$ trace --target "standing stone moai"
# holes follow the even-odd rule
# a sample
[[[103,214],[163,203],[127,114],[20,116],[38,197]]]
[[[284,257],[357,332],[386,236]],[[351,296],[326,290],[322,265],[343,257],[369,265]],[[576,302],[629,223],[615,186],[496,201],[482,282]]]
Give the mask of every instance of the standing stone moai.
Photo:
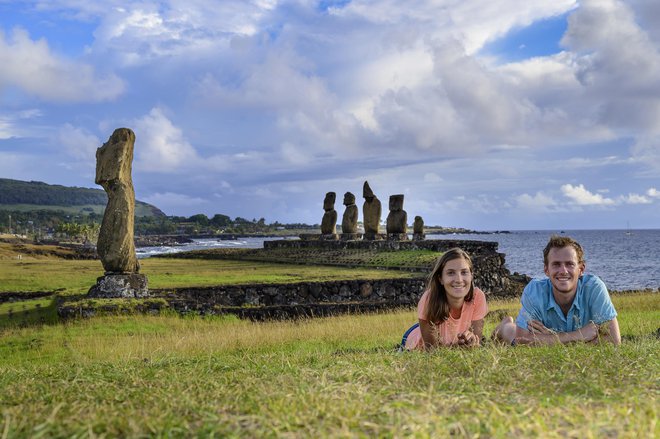
[[[350,192],[345,192],[343,203],[346,207],[343,215],[342,224],[342,231],[341,240],[354,240],[358,239],[357,227],[358,217],[358,209],[355,203],[355,195]]]
[[[413,225],[413,240],[423,240],[425,239],[424,228],[424,222],[422,217],[420,216],[415,216],[415,217]]]
[[[97,251],[106,274],[97,279],[97,283],[88,292],[89,296],[98,297],[143,297],[148,295],[147,277],[139,273],[140,266],[136,255],[134,241],[134,219],[135,197],[131,174],[135,137],[133,131],[127,128],[120,128],[115,130],[107,142],[97,149],[96,154],[97,161],[95,182],[103,187],[108,196],[108,200],[97,243]]]
[[[407,232],[407,214],[405,210],[403,210],[404,194],[398,194],[396,195],[391,195],[389,199],[389,207],[390,211],[386,221],[386,229],[388,237],[388,240],[400,241],[408,239]]]
[[[363,196],[365,199],[363,206],[364,239],[369,240],[374,240],[378,238],[379,234],[379,226],[381,217],[382,209],[380,200],[374,194],[367,181],[364,182],[363,189]]]
[[[322,219],[321,228],[322,239],[335,240],[339,237],[336,232],[337,213],[334,207],[336,196],[336,192],[327,192],[324,200],[323,207],[325,212]]]

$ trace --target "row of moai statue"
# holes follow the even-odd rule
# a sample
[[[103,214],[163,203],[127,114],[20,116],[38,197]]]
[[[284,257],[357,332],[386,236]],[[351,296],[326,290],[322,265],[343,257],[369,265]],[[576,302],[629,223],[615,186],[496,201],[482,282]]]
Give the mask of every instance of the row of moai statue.
[[[364,232],[361,239],[368,240],[407,240],[407,212],[403,210],[404,194],[391,195],[389,199],[389,213],[386,220],[386,235],[380,234],[379,231],[382,209],[380,201],[374,193],[366,180],[363,186],[363,196],[365,200],[363,207],[363,222]],[[325,212],[322,219],[321,226],[322,239],[335,240],[340,238],[344,240],[356,240],[361,238],[358,232],[358,208],[355,203],[355,195],[350,192],[345,192],[343,203],[346,207],[343,216],[341,226],[342,231],[341,236],[336,233],[337,213],[334,207],[336,196],[336,192],[328,192],[325,197],[323,207]],[[413,225],[413,240],[424,240],[424,222],[420,216],[416,216]]]

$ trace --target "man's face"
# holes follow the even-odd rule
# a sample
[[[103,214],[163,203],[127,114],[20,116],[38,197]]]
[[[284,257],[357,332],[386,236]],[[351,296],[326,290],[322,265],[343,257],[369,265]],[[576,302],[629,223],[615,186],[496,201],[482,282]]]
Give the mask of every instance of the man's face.
[[[553,286],[554,292],[562,294],[571,294],[576,292],[578,280],[583,273],[585,268],[584,263],[578,262],[577,251],[571,246],[567,246],[560,248],[551,248],[548,254],[548,262],[544,269],[545,273],[549,278]]]

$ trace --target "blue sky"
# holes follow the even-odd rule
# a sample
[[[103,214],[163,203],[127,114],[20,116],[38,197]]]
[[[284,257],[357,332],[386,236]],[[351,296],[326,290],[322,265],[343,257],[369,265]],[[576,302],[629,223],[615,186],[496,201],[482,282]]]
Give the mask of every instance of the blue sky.
[[[339,216],[344,192],[354,192],[361,206],[362,184],[366,179],[386,207],[390,195],[404,193],[409,220],[420,214],[427,224],[486,230],[550,229],[660,228],[660,2],[648,0],[529,0],[486,0],[382,1],[177,0],[159,1],[0,0],[0,177],[94,188],[95,152],[119,126],[132,128],[137,136],[133,174],[137,199],[153,203],[170,215],[223,214],[271,221],[321,223],[324,193],[336,191]]]

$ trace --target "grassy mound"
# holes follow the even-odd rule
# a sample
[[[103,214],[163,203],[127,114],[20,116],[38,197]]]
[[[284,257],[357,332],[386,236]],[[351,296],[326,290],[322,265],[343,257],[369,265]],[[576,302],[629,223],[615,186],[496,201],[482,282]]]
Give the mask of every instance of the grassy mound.
[[[213,249],[185,252],[158,256],[158,258],[189,259],[196,259],[211,260],[216,259],[254,261],[314,265],[342,266],[353,267],[368,267],[384,269],[398,269],[428,272],[441,253],[429,250],[347,249],[299,248],[294,249],[282,248],[266,248],[264,249]]]

